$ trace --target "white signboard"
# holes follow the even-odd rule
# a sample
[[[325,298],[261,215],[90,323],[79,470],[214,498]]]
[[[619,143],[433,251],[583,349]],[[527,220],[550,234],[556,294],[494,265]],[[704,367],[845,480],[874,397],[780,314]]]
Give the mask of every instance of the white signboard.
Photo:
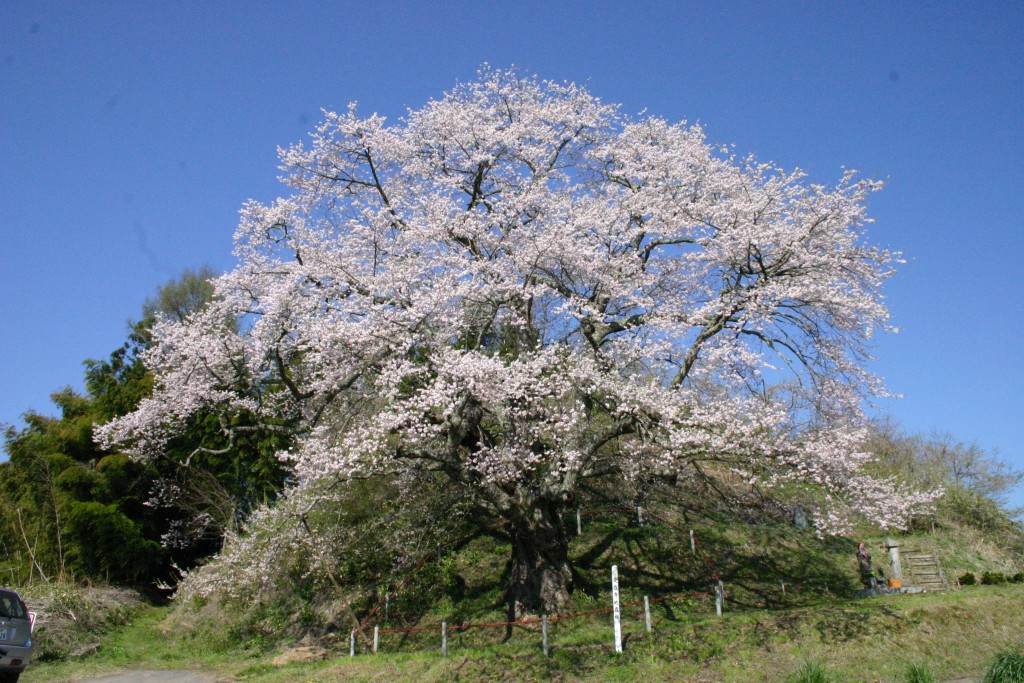
[[[618,574],[617,565],[613,565],[611,570],[612,572],[612,590],[613,610],[614,636],[615,650],[618,654],[622,652],[621,620],[619,591]]]

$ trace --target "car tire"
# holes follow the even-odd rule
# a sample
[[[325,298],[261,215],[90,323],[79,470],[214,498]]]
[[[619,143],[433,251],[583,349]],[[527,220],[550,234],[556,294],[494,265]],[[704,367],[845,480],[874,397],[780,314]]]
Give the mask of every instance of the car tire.
[[[17,683],[20,678],[21,672],[0,672],[0,683]]]

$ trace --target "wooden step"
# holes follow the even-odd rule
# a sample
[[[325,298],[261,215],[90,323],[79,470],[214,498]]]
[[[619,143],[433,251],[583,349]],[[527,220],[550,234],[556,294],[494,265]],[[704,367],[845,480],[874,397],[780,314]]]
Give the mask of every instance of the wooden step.
[[[908,550],[903,553],[903,560],[906,575],[904,582],[908,585],[914,585],[932,590],[948,590],[949,586],[946,582],[938,557],[933,554],[926,554],[918,550]]]

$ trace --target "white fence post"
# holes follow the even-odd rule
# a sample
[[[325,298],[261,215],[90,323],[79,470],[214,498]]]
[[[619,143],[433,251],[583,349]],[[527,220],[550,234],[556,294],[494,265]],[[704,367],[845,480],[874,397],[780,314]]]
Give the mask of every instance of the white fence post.
[[[691,553],[696,556],[696,546],[694,532],[691,528],[689,531],[689,536],[691,549]]]
[[[549,656],[548,629],[548,616],[543,614],[542,619],[542,645],[543,651],[545,656]]]
[[[647,633],[652,633],[652,623],[650,610],[649,597],[645,595],[644,600],[645,624]]]
[[[379,625],[374,625],[373,649],[373,653],[376,654],[379,648]]]
[[[581,510],[578,506],[576,513],[576,518],[577,534],[578,536],[582,534],[581,514]]]
[[[719,580],[715,588],[716,594],[716,615],[721,617],[724,605],[724,586],[723,582]]]
[[[350,636],[350,657],[354,657],[356,648],[356,630],[352,630]]]
[[[617,565],[613,565],[611,569],[612,583],[613,616],[615,652],[622,653],[621,619],[619,592],[618,572]]]
[[[442,623],[442,655],[446,657],[448,653],[447,634],[447,624],[444,620]]]

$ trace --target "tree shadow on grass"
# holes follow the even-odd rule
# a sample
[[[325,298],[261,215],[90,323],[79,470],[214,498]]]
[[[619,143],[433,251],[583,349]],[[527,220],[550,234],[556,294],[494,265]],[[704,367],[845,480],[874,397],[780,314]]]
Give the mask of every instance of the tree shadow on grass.
[[[593,595],[606,587],[606,573],[612,564],[618,564],[623,585],[653,597],[671,594],[711,592],[719,578],[725,583],[728,604],[745,609],[769,609],[813,604],[827,598],[850,595],[859,587],[852,559],[855,548],[849,539],[833,537],[819,538],[808,530],[798,529],[783,521],[708,523],[693,524],[698,540],[693,548],[683,526],[686,520],[668,525],[652,519],[640,527],[624,513],[612,513],[604,523],[614,523],[616,516],[621,525],[604,533],[574,560],[588,594]],[[591,583],[585,576],[602,572],[599,583]]]
[[[753,609],[776,608],[814,603],[828,597],[851,595],[857,587],[855,574],[851,570],[854,547],[849,540],[838,538],[821,539],[807,532],[780,525],[738,527],[734,525],[730,532],[735,536],[737,532],[745,537],[741,543],[719,534],[709,533],[704,544],[709,557],[714,558],[717,571],[726,586],[730,603],[740,607]]]

